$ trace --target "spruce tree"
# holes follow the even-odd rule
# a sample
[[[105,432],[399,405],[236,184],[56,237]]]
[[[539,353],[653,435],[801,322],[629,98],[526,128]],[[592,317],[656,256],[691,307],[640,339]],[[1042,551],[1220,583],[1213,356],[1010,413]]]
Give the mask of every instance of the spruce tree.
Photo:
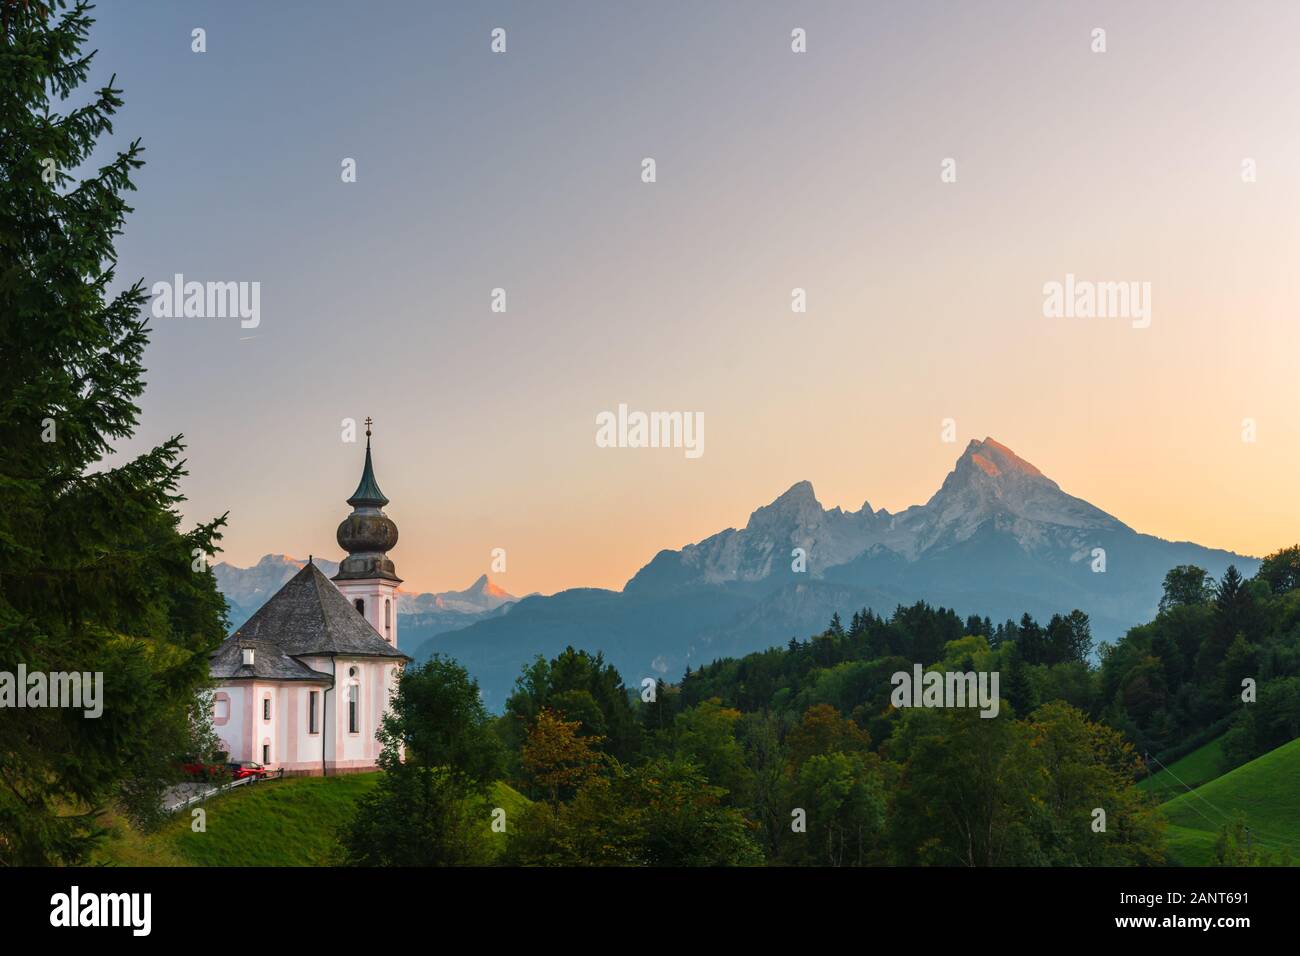
[[[123,102],[112,78],[99,89],[84,90],[94,54],[83,52],[92,22],[85,2],[3,0],[0,4],[0,383],[0,672],[103,673],[102,716],[71,708],[6,709],[0,716],[0,866],[85,862],[94,845],[99,809],[115,801],[139,821],[153,816],[180,754],[192,743],[210,653],[225,631],[225,608],[203,556],[213,554],[224,517],[181,532],[177,480],[184,475],[180,435],[118,467],[105,467],[104,458],[136,431],[146,337],[144,281],[116,291],[114,242],[124,227],[132,173],[143,163],[138,140],[113,156],[95,157],[96,140],[112,133],[112,118]]]
[[[1005,660],[1007,669],[1006,679],[1003,684],[1005,697],[1011,705],[1017,717],[1024,717],[1037,707],[1037,698],[1027,664],[1018,642],[1011,641],[1006,644]]]

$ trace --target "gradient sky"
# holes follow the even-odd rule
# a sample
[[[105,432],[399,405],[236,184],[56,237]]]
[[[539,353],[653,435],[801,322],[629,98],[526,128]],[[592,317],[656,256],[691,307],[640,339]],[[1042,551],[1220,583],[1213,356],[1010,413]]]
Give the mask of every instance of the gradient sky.
[[[96,82],[116,72],[126,100],[114,142],[142,136],[148,152],[120,253],[122,278],[261,281],[261,327],[244,331],[234,319],[154,320],[141,428],[127,455],[181,431],[189,444],[188,519],[231,511],[224,559],[244,566],[268,551],[339,557],[333,534],[360,473],[361,447],[340,442],[340,419],[374,416],[376,470],[402,538],[392,555],[408,589],[459,589],[488,568],[491,548],[507,548],[508,573],[493,577],[515,594],[583,585],[618,587],[655,553],[737,525],[796,481],[811,479],[824,506],[903,508],[929,498],[970,438],[995,437],[1075,493],[1144,532],[1257,554],[1300,540],[1300,329],[1300,7],[1293,3],[726,3],[113,2],[98,9]],[[595,447],[595,415],[618,406],[705,413],[705,454]],[[1152,327],[1138,331],[1121,319],[1044,319],[1042,285],[1065,277],[1152,283]],[[809,313],[791,314],[790,290],[808,289]],[[808,53],[790,53],[791,28],[807,29]],[[507,29],[507,54],[489,52],[489,32]],[[509,312],[489,311],[491,289],[507,289]],[[342,158],[358,160],[358,183],[340,182]],[[190,52],[192,28],[206,28],[208,53]],[[639,181],[645,156],[657,159],[658,183]],[[1107,29],[1107,53],[1090,52],[1092,28]],[[940,183],[943,158],[957,159],[958,182]],[[940,422],[956,419],[958,443],[940,442]],[[1258,183],[1241,182],[1244,157],[1257,161]],[[1245,417],[1258,421],[1258,442],[1240,440]]]

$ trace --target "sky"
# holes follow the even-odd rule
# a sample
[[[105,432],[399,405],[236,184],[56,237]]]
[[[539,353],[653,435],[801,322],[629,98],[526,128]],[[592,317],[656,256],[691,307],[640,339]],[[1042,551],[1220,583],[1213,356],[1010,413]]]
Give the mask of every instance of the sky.
[[[153,318],[140,430],[117,453],[131,456],[179,432],[187,442],[186,521],[230,512],[222,558],[242,567],[269,552],[340,557],[334,534],[360,473],[363,444],[344,442],[342,420],[374,417],[375,470],[402,538],[390,555],[410,590],[459,589],[490,568],[493,549],[505,549],[507,571],[490,576],[515,595],[578,586],[619,587],[656,553],[735,526],[798,480],[811,480],[824,507],[901,509],[929,499],[970,439],[997,438],[1073,493],[1146,533],[1259,555],[1299,541],[1300,163],[1300,6],[1293,3],[676,2],[377,3],[109,0],[96,11],[94,83],[116,74],[125,102],[105,151],[139,136],[147,149],[118,259],[122,279],[260,282],[258,326],[223,317]],[[597,447],[596,416],[619,407],[704,416],[704,454],[673,448]],[[1085,281],[1149,283],[1150,319],[1046,316],[1044,285]],[[806,290],[806,312],[792,311],[793,289]],[[793,30],[805,30],[806,52],[791,51]],[[491,50],[495,28],[505,30],[506,52]],[[192,51],[194,29],[205,30],[206,52]],[[493,289],[505,289],[506,311],[493,311]]]

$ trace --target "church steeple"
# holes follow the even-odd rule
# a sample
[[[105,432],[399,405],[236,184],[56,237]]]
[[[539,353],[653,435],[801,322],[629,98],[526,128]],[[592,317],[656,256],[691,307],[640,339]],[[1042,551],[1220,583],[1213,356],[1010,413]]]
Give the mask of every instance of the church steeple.
[[[385,553],[396,545],[398,538],[397,526],[381,509],[390,502],[379,488],[374,475],[371,447],[372,420],[368,417],[365,421],[367,441],[363,472],[357,489],[347,502],[354,510],[339,526],[336,537],[339,545],[349,555],[341,562],[339,573],[334,577],[335,582],[380,579],[398,582],[393,563]]]
[[[363,473],[357,489],[347,501],[354,509],[366,506],[380,508],[390,503],[378,486],[374,476],[371,453],[371,427],[374,421],[369,416],[365,419],[367,443]]]

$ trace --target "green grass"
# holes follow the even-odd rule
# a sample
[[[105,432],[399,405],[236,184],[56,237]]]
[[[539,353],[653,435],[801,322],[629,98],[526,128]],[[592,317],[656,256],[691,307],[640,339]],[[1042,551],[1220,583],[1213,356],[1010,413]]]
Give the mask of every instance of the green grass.
[[[1222,774],[1222,736],[1206,744],[1167,766],[1141,781],[1137,788],[1147,791],[1161,803],[1186,792],[1186,787],[1197,788]]]
[[[247,785],[208,800],[206,807],[206,832],[196,833],[191,830],[191,807],[180,812],[155,833],[142,836],[117,816],[105,818],[111,834],[99,851],[96,862],[122,866],[325,866],[334,863],[337,830],[350,818],[357,801],[376,786],[380,776],[377,772],[326,777],[298,777]],[[492,805],[505,808],[508,821],[517,817],[530,802],[504,783],[495,783],[491,796]],[[504,846],[505,834],[491,832],[489,817],[485,814],[484,839],[491,842],[494,857]]]
[[[1236,813],[1242,813],[1256,843],[1276,856],[1289,849],[1292,860],[1300,861],[1300,739],[1297,739],[1163,804],[1160,809],[1170,824],[1167,832],[1170,862],[1178,865],[1203,866],[1214,864],[1214,843],[1220,828]]]

